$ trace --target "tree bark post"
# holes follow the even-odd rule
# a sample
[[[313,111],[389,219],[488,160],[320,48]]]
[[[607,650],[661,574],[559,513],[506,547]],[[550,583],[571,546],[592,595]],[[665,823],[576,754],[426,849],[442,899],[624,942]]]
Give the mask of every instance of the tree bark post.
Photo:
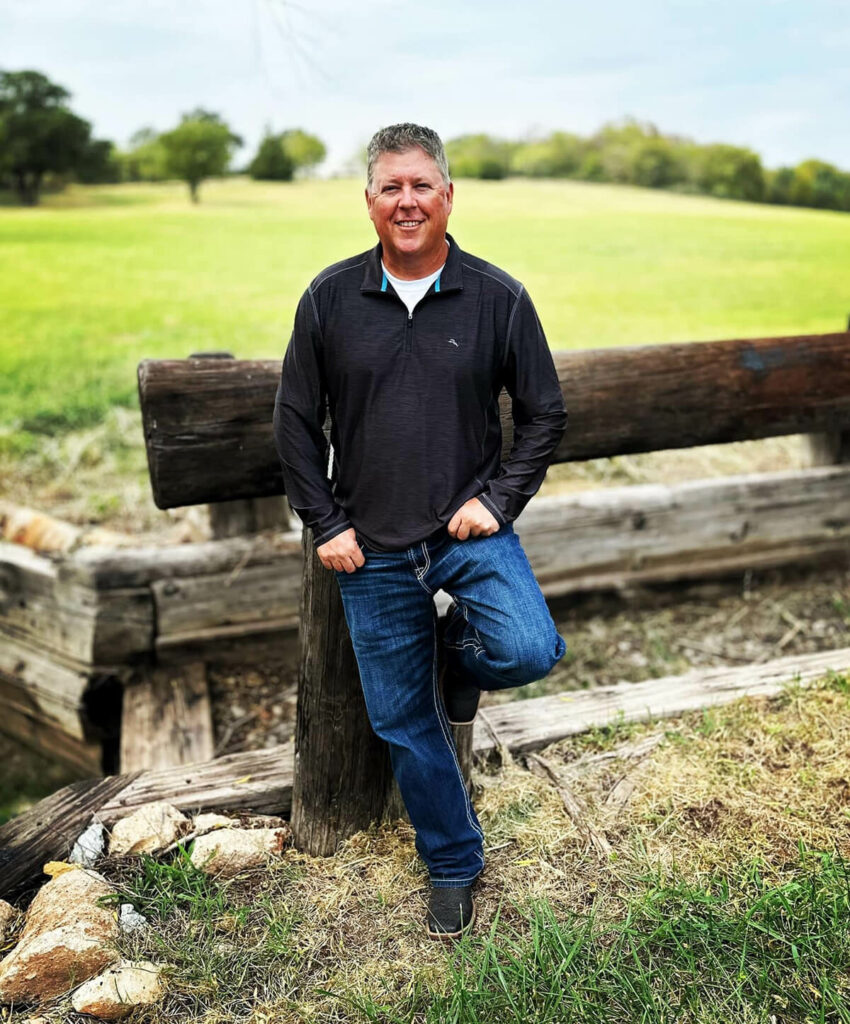
[[[339,588],[333,573],[324,568],[316,553],[311,529],[303,528],[304,573],[300,612],[300,655],[291,822],[295,847],[315,856],[332,856],[341,841],[375,822],[408,818],[392,772],[387,744],[376,736],[369,722]],[[472,760],[472,726],[456,727],[455,734],[460,736],[459,757],[468,784]]]

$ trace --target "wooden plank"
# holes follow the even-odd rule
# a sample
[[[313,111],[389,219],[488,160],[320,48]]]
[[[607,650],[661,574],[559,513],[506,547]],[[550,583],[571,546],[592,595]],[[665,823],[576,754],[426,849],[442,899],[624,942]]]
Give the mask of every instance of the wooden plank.
[[[252,499],[240,499],[217,502],[209,505],[209,515],[211,535],[214,539],[252,534],[265,530],[287,530],[291,528],[289,506],[282,495]]]
[[[61,660],[11,636],[0,629],[0,678],[6,685],[0,694],[8,702],[12,699],[14,687],[26,694],[26,705],[21,709],[36,713],[37,717],[52,721],[77,739],[85,738],[82,717],[83,696],[89,685],[89,675],[84,666]]]
[[[818,680],[831,670],[842,673],[850,672],[850,648],[779,658],[769,662],[733,668],[702,669],[638,683],[623,682],[600,688],[514,702],[480,709],[473,727],[473,750],[479,758],[488,758],[502,745],[516,753],[533,751],[590,728],[607,726],[622,716],[628,722],[675,715],[733,701],[745,695],[768,696],[776,694],[797,676],[801,685]],[[90,808],[108,828],[143,803],[166,799],[188,814],[203,811],[247,811],[287,816],[291,809],[295,744],[289,743],[261,750],[235,753],[211,761],[109,777],[112,788],[99,804]],[[0,896],[5,898],[2,853],[19,833],[30,834],[36,821],[48,835],[53,814],[61,822],[70,787],[66,787],[0,828]],[[33,871],[45,860],[67,855],[67,837],[74,831],[67,828],[52,846],[47,842],[29,862]],[[87,818],[76,827],[79,833],[87,822]]]
[[[184,579],[218,573],[238,575],[244,568],[265,564],[275,559],[283,561],[290,558],[300,578],[301,548],[301,526],[296,530],[285,533],[253,536],[175,545],[152,545],[115,550],[93,548],[78,551],[60,564],[58,571],[60,580],[72,580],[99,590],[141,587],[163,579]]]
[[[219,664],[259,664],[273,661],[296,669],[299,657],[299,621],[294,611],[292,615],[280,620],[215,627],[190,633],[176,634],[156,639],[155,650],[157,664],[176,665],[198,660],[214,660]]]
[[[22,641],[84,665],[107,665],[125,660],[130,655],[150,650],[153,638],[153,607],[150,592],[145,586],[112,590],[107,601],[91,586],[69,578],[61,573],[61,563],[55,558],[47,558],[17,544],[0,542],[0,616],[4,631]]]
[[[264,627],[278,628],[285,622],[297,624],[297,611],[301,588],[300,578],[294,572],[288,575],[280,570],[289,565],[297,566],[300,560],[275,558],[271,563],[246,566],[240,570],[179,579],[171,578],[152,582],[150,586],[156,610],[157,640],[174,636],[195,634],[213,627],[245,625],[259,631]]]
[[[850,539],[850,466],[824,466],[802,471],[785,471],[685,481],[674,485],[648,484],[590,490],[571,495],[534,498],[516,522],[516,530],[546,596],[603,586],[698,577],[705,574],[786,563],[847,552]]]
[[[124,688],[123,697],[119,769],[124,772],[173,766],[213,759],[214,752],[213,724],[206,670],[204,662],[194,662],[179,669],[162,667],[140,673]]]
[[[116,790],[114,796],[103,804],[99,812],[100,819],[108,826],[143,804],[155,800],[167,800],[186,813],[217,810],[250,810],[260,813],[288,815],[291,809],[294,760],[294,743],[290,742],[263,749],[235,753],[199,763],[141,772],[134,776],[123,789]]]
[[[103,774],[103,748],[101,742],[94,740],[79,739],[71,736],[51,720],[40,715],[28,713],[25,695],[18,692],[16,700],[8,700],[8,682],[0,678],[0,732],[49,759],[69,766],[83,776],[99,776]]]
[[[849,647],[807,654],[788,656],[766,662],[742,666],[696,669],[682,675],[661,677],[637,683],[623,682],[607,686],[520,701],[483,708],[474,723],[474,748],[477,755],[487,757],[503,745],[513,753],[521,753],[542,748],[565,737],[610,724],[622,716],[623,721],[641,721],[651,717],[668,718],[698,709],[731,702],[745,695],[770,696],[779,693],[783,685],[798,675],[802,684],[824,677],[828,671],[850,672],[850,651]]]
[[[10,901],[47,880],[40,869],[46,861],[67,858],[78,836],[89,823],[91,816],[100,807],[133,783],[134,774],[97,779],[86,779],[64,787],[29,810],[12,819],[0,828],[0,898]]]
[[[553,461],[558,462],[798,433],[833,432],[850,428],[850,362],[847,358],[848,332],[827,334],[635,346],[553,353],[570,421]],[[283,493],[283,483],[272,434],[273,406],[280,370],[280,361],[195,359],[187,360],[144,360],[138,367],[139,392],[154,501],[161,508]],[[500,398],[504,445],[509,446],[512,432],[509,395]]]
[[[672,485],[651,484],[592,489],[575,494],[533,498],[515,525],[545,594],[611,585],[611,581],[660,581],[699,575],[717,564],[729,571],[756,565],[772,565],[845,549],[850,535],[850,467],[838,466],[694,480]],[[281,624],[296,614],[302,569],[300,530],[276,537],[237,538],[171,547],[81,552],[59,569],[60,576],[85,581],[98,588],[152,585],[157,593],[158,617],[166,616],[188,640],[212,626],[209,609],[217,600],[203,595],[206,579],[217,576],[235,596],[244,582],[246,591],[235,599],[243,609],[253,604],[260,623],[266,613],[251,590],[254,567],[260,580],[270,572],[280,588],[272,599],[279,612]],[[203,605],[192,608],[196,593]]]

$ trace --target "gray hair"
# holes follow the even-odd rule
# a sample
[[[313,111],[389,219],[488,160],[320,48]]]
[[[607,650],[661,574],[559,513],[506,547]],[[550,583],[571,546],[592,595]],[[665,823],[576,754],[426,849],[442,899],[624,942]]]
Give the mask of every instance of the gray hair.
[[[374,166],[379,156],[387,152],[402,152],[415,147],[419,147],[434,160],[446,186],[450,183],[448,164],[443,144],[438,134],[432,129],[412,123],[401,123],[382,128],[374,134],[368,145],[367,152],[367,189],[372,191]]]

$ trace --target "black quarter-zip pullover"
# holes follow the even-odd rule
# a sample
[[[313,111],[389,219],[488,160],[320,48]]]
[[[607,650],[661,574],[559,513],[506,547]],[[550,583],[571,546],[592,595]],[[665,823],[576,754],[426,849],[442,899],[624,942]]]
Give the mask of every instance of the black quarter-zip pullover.
[[[433,535],[469,499],[476,496],[501,524],[512,522],[539,488],[568,420],[555,365],[534,307],[523,286],[499,268],[464,252],[449,234],[450,247],[443,272],[410,314],[382,273],[382,245],[327,268],[313,280],[298,303],[292,334],[284,356],[274,409],[274,435],[289,504],[311,530],[316,547],[352,526],[375,551],[400,551]],[[502,463],[498,396],[504,386],[511,396],[515,438],[509,457]],[[328,411],[331,417],[332,471],[328,479],[328,447],[322,428]]]

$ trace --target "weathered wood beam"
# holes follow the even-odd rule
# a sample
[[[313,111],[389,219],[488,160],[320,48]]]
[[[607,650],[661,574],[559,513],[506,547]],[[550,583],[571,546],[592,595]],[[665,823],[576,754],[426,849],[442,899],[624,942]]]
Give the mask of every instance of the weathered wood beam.
[[[651,345],[554,353],[569,418],[568,429],[552,461],[561,462],[798,433],[835,432],[850,429],[850,332],[828,334]],[[283,483],[272,434],[273,405],[280,372],[280,361],[192,359],[142,361],[138,369],[139,391],[154,501],[161,508],[284,493]],[[510,396],[503,392],[501,402],[504,448],[511,444]]]
[[[77,783],[64,788],[0,828],[0,897],[8,899],[16,887],[10,883],[34,878],[44,860],[66,857],[73,842],[94,811],[107,828],[142,804],[155,800],[167,800],[187,813],[230,810],[287,815],[291,808],[295,744],[284,745],[229,755],[210,761]],[[485,760],[503,747],[515,753],[535,751],[566,737],[622,720],[635,721],[676,716],[696,709],[728,703],[744,696],[773,696],[795,678],[803,685],[820,679],[832,671],[842,674],[850,673],[850,647],[779,658],[768,662],[728,668],[696,669],[682,675],[668,676],[636,683],[623,682],[587,691],[576,691],[481,708],[472,729],[474,755]],[[66,808],[76,806],[78,793],[101,782],[106,787],[67,823]],[[2,864],[17,864],[17,875],[6,877]],[[26,844],[37,837],[39,843],[30,851]]]
[[[214,755],[213,723],[206,669],[204,662],[193,662],[178,669],[161,667],[138,672],[135,678],[124,687],[121,722],[119,764],[121,773],[211,760]]]

